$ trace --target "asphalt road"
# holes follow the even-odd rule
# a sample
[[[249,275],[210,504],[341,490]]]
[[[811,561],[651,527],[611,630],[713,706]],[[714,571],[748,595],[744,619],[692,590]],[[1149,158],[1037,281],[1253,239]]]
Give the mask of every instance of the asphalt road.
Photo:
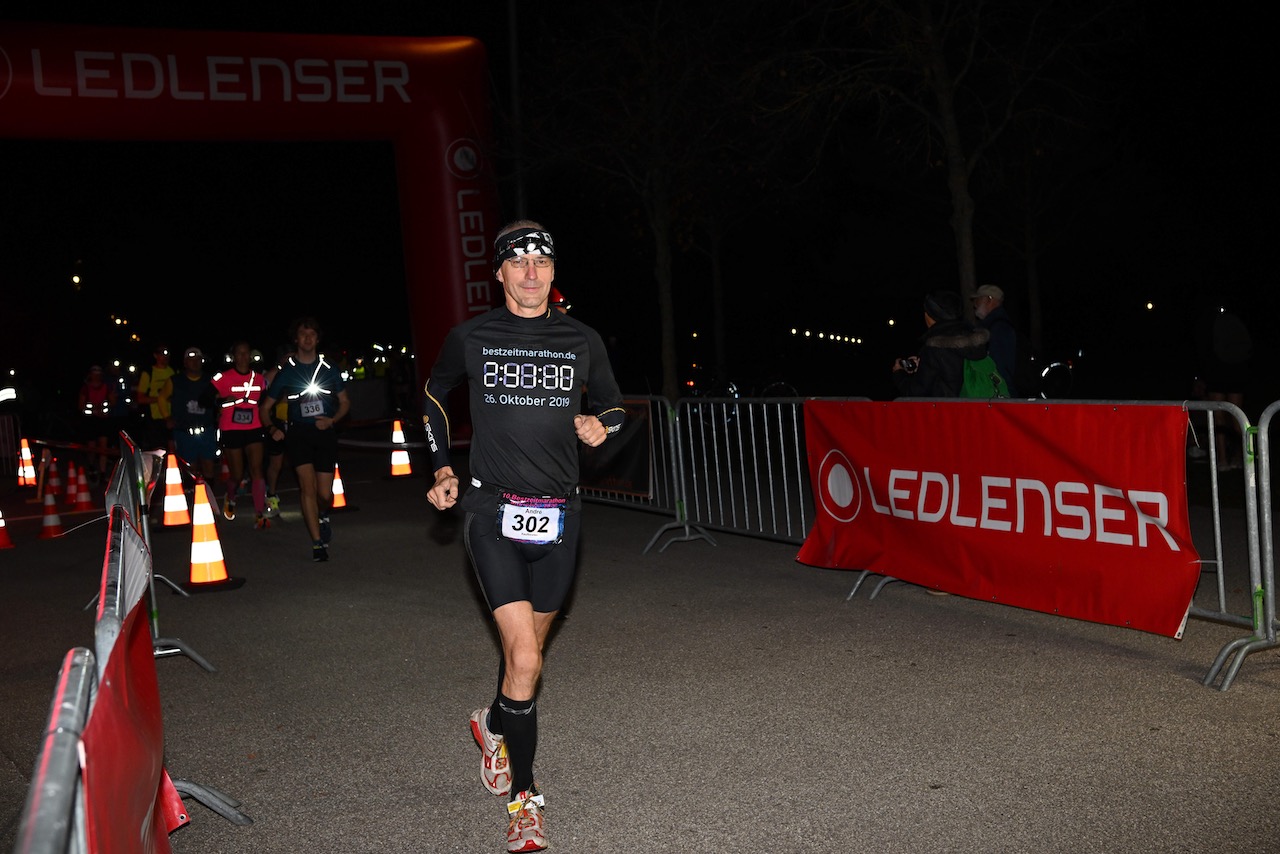
[[[1280,652],[1252,655],[1225,693],[1200,684],[1218,651],[1245,629],[1193,619],[1181,641],[888,584],[872,599],[872,581],[847,600],[856,574],[799,565],[794,546],[730,535],[641,552],[665,518],[640,511],[588,504],[579,578],[567,617],[552,636],[541,695],[538,777],[548,800],[548,827],[554,851],[755,852],[1274,852],[1280,835]],[[229,573],[246,581],[241,589],[183,597],[158,587],[160,633],[183,642],[217,668],[211,673],[183,655],[157,658],[169,772],[234,796],[253,823],[240,827],[190,799],[191,823],[170,836],[178,854],[504,851],[505,807],[481,788],[466,715],[492,697],[498,651],[460,543],[458,517],[430,509],[423,476],[391,479],[385,453],[347,451],[340,464],[351,508],[336,515],[330,562],[315,565],[290,491],[280,525],[255,531],[250,514],[217,525]],[[11,849],[62,655],[72,646],[89,645],[106,528],[100,513],[62,514],[66,536],[42,541],[40,508],[8,486],[0,498],[14,548],[0,550],[1,672],[0,848]],[[153,538],[156,572],[177,582],[188,579],[190,530],[158,529]],[[1229,594],[1236,605],[1247,601],[1238,527],[1227,527]],[[1209,530],[1204,508],[1194,508],[1197,537]]]

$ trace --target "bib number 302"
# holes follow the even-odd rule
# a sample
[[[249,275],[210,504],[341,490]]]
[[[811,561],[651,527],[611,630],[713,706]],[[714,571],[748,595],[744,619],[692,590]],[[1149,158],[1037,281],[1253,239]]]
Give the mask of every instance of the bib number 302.
[[[499,507],[498,515],[499,529],[502,537],[516,542],[538,544],[549,544],[559,542],[563,534],[564,514],[564,507],[522,506],[503,502]]]

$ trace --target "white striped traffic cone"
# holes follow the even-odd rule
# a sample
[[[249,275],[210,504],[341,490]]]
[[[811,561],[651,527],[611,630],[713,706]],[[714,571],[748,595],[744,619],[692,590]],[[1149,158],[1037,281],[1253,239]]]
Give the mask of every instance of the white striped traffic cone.
[[[43,519],[42,528],[39,538],[44,539],[55,538],[64,535],[60,517],[57,511],[55,499],[51,494],[46,493],[43,502]]]
[[[190,592],[202,592],[237,588],[244,584],[244,579],[233,579],[228,576],[207,489],[202,478],[196,478],[195,490],[191,555],[190,580],[182,586]]]
[[[404,446],[405,438],[401,423],[398,419],[394,421],[392,439],[393,449],[391,457],[391,477],[410,475],[412,472],[410,458],[407,450]]]
[[[177,457],[173,454],[167,454],[168,459],[165,477],[165,490],[163,508],[163,526],[187,525],[191,523],[191,518],[183,488],[182,475],[177,463]]]

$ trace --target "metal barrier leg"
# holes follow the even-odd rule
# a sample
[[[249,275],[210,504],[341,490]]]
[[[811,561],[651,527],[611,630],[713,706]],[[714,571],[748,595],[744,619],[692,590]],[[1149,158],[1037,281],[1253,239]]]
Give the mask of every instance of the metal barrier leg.
[[[867,577],[872,574],[870,570],[862,570],[849,593],[846,597],[846,601],[851,600]],[[890,576],[883,576],[869,596],[869,600],[874,599],[887,584],[899,581],[895,578]]]
[[[216,672],[216,668],[184,642],[176,638],[154,638],[153,643],[153,657],[158,658],[181,654],[191,659],[208,672]]]
[[[674,522],[663,525],[651,538],[642,553],[647,553],[661,535],[669,530],[678,529],[683,529],[685,535],[678,537],[670,538],[659,550],[661,554],[672,542],[687,542],[703,538],[713,546],[718,544],[702,527],[691,525],[687,520],[683,522]],[[695,529],[697,533],[692,533]]]
[[[1202,683],[1207,687],[1213,687],[1219,674],[1230,658],[1230,664],[1226,669],[1218,686],[1218,690],[1225,691],[1229,688],[1245,658],[1252,653],[1280,646],[1280,641],[1272,639],[1255,637],[1238,639],[1227,644],[1219,654]],[[1231,657],[1234,651],[1235,657]]]
[[[869,599],[874,599],[886,585],[899,581],[895,578],[890,576],[885,576],[877,585],[869,596]]]
[[[852,588],[846,597],[846,601],[850,601],[854,596],[863,582],[870,573],[870,571],[863,569],[859,574]]]
[[[230,797],[214,788],[185,779],[173,778],[172,782],[176,791],[184,797],[188,796],[192,797],[210,809],[237,825],[246,826],[254,823],[251,818],[236,808],[242,803]]]

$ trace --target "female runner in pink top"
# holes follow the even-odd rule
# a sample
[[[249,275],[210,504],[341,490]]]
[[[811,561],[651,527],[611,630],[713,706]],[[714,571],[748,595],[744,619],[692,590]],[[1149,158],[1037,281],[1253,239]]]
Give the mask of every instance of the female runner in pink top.
[[[220,444],[225,455],[229,472],[222,515],[229,520],[235,519],[236,495],[244,476],[246,461],[249,469],[256,528],[267,528],[270,521],[264,516],[266,488],[264,475],[265,437],[259,414],[259,404],[266,386],[263,375],[253,363],[251,347],[247,341],[239,340],[234,343],[231,351],[232,367],[214,376],[212,381],[220,399]]]

